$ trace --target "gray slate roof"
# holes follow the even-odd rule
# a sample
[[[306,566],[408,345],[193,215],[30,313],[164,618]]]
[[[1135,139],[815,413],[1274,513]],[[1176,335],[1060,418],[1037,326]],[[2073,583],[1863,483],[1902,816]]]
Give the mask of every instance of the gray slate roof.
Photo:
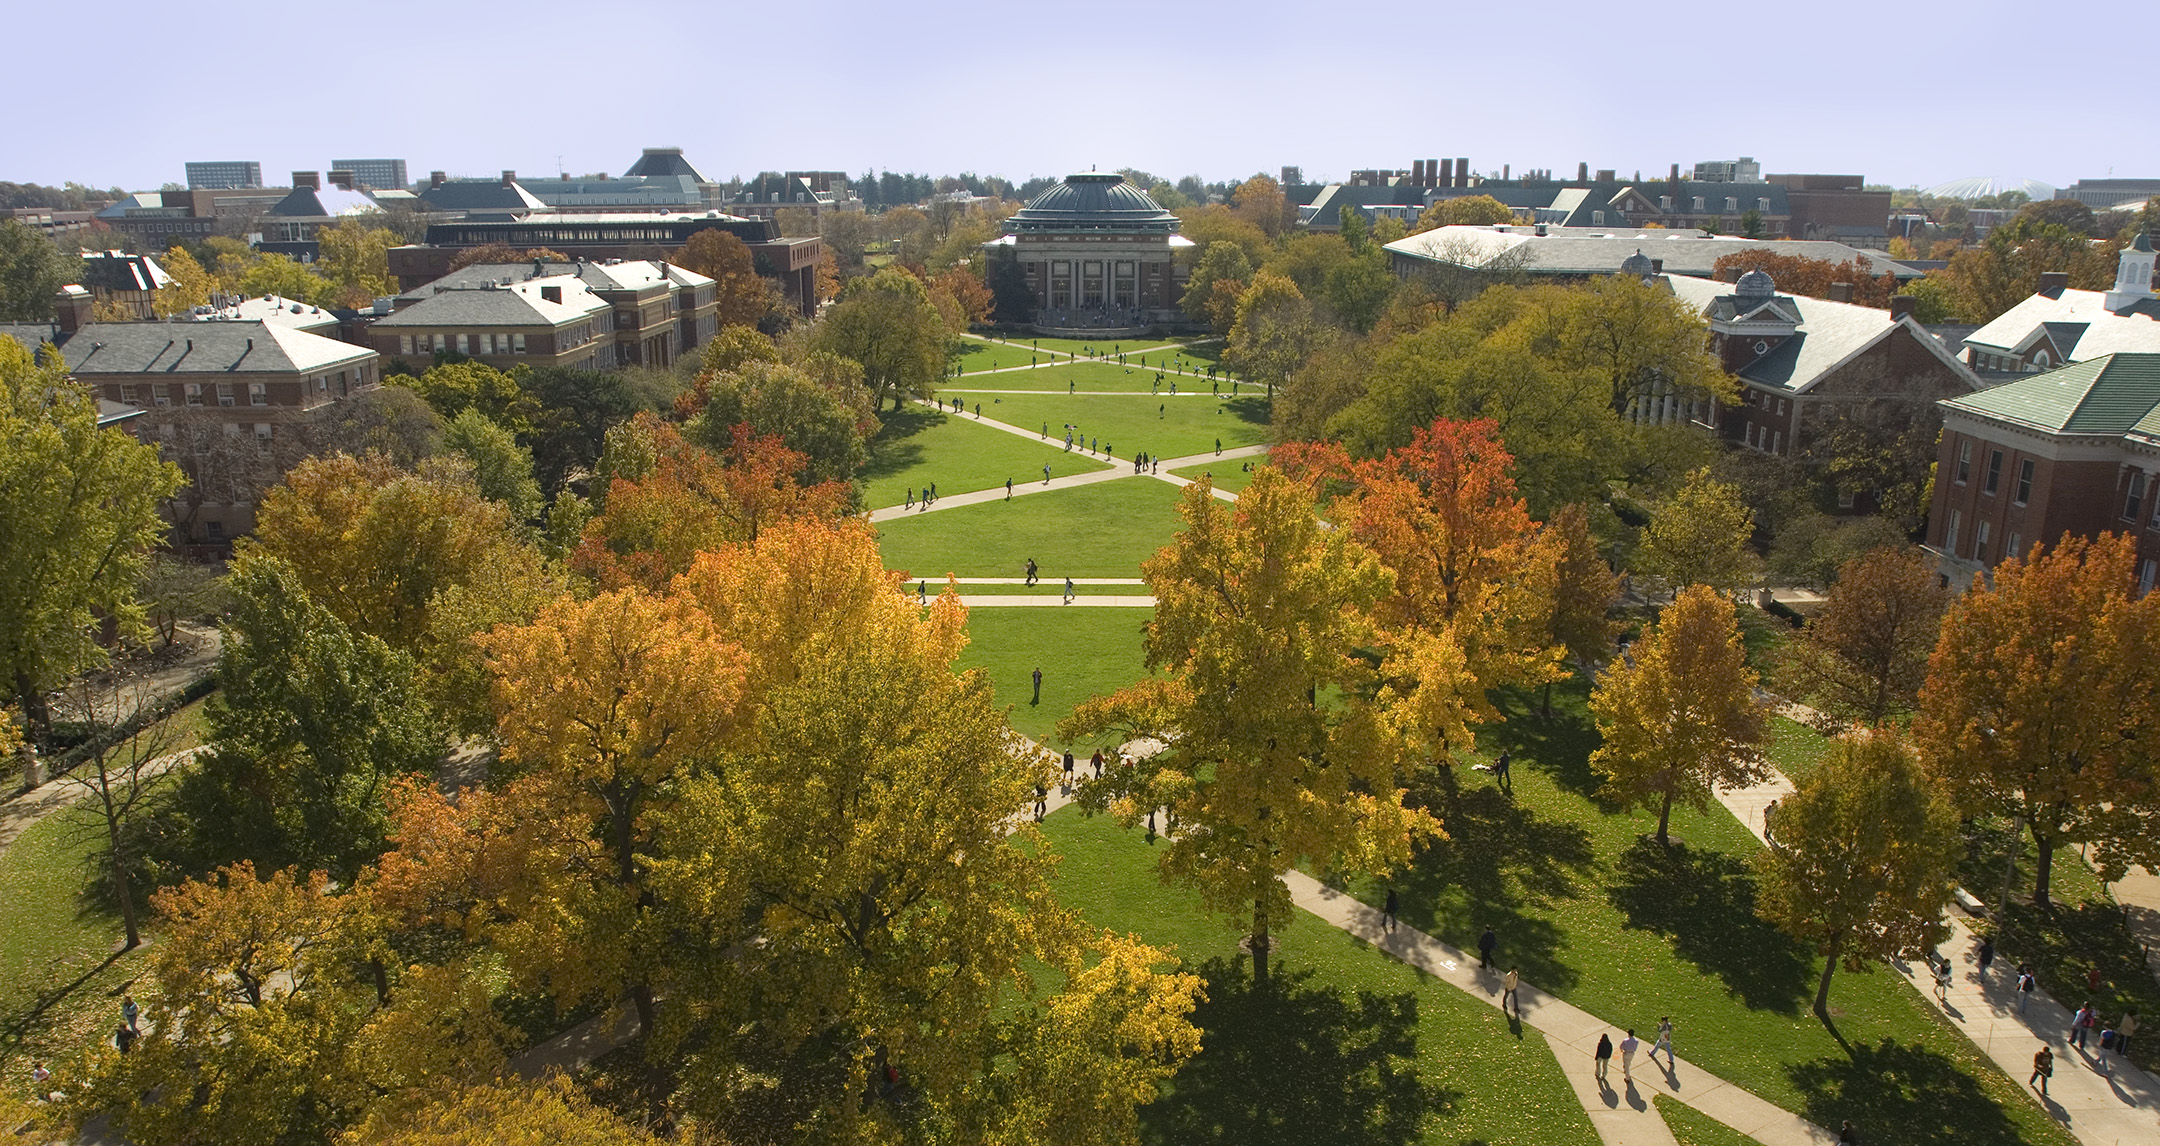
[[[373,323],[373,328],[536,327],[549,329],[609,309],[581,280],[567,273],[541,279],[513,278],[509,284],[492,289],[465,287],[432,292],[413,304]],[[563,302],[549,302],[540,294],[543,287],[560,287]]]
[[[1800,296],[1777,295],[1768,304],[1799,319],[1798,332],[1763,357],[1741,369],[1737,376],[1747,383],[1805,394],[1850,359],[1891,335],[1901,326],[1972,388],[1979,389],[1983,383],[1932,336],[1910,320],[1892,320],[1887,310]],[[1667,276],[1665,280],[1677,297],[1703,313],[1729,313],[1732,285],[1688,276]]]
[[[255,320],[206,323],[95,323],[84,326],[61,349],[71,372],[79,377],[142,375],[162,376],[243,373],[303,373],[376,358],[373,350],[279,325]]]
[[[1923,276],[1882,254],[1827,241],[1751,240],[1705,235],[1693,230],[1639,230],[1631,228],[1568,228],[1568,233],[1537,236],[1519,228],[1448,226],[1412,235],[1387,245],[1388,251],[1408,258],[1459,263],[1467,259],[1480,268],[1519,246],[1527,250],[1526,274],[1579,276],[1616,273],[1622,261],[1640,249],[1648,257],[1662,260],[1665,273],[1711,278],[1717,258],[1754,249],[1839,263],[1855,259],[1870,275],[1894,274],[1901,282]]]
[[[2146,299],[2118,313],[2105,309],[2105,292],[2069,289],[2031,295],[1969,336],[1964,345],[1986,351],[2016,352],[2025,349],[2042,333],[2056,340],[2057,349],[2078,362],[2116,352],[2160,352],[2160,300]],[[2068,346],[2062,343],[2074,327],[2082,327]]]

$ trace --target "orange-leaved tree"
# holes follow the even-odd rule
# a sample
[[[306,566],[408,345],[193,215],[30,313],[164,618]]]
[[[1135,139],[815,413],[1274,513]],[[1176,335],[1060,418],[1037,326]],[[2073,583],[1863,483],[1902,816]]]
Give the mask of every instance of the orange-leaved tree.
[[[2133,537],[2110,533],[2092,541],[2067,535],[2052,548],[1996,566],[1992,587],[1979,583],[1952,604],[1944,618],[1914,722],[1914,738],[1929,769],[1945,780],[1962,808],[2024,819],[2037,848],[2034,903],[2047,911],[2055,848],[2089,841],[2104,878],[2118,878],[2129,864],[2160,862],[2160,771],[2155,767],[2160,728],[2160,596],[2138,594],[2134,576],[2137,548]]]
[[[1884,547],[1842,564],[1823,610],[1811,620],[1795,644],[1790,662],[1818,705],[1847,720],[1875,727],[1915,709],[1951,594],[1940,586],[1933,564],[1914,548]]]
[[[1767,727],[1764,705],[1752,695],[1758,676],[1748,668],[1732,601],[1708,586],[1694,585],[1681,590],[1648,635],[1630,648],[1628,662],[1613,666],[1600,677],[1589,701],[1603,744],[1592,754],[1590,765],[1605,781],[1602,794],[1629,808],[1654,804],[1660,812],[1655,837],[1661,846],[1669,843],[1670,814],[1676,802],[1707,809],[1715,787],[1740,787],[1762,778]]]

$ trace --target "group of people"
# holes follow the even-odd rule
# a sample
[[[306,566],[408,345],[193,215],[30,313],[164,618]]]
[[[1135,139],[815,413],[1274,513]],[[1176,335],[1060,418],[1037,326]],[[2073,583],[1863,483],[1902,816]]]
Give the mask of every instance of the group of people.
[[[1661,1050],[1667,1055],[1665,1068],[1669,1073],[1677,1068],[1672,1043],[1674,1024],[1669,1016],[1661,1016],[1658,1022],[1656,1039],[1646,1057],[1655,1065],[1657,1052]],[[1594,1052],[1594,1076],[1602,1087],[1608,1081],[1609,1067],[1616,1048],[1609,1033],[1602,1033]],[[1632,1084],[1632,1061],[1640,1049],[1640,1041],[1633,1028],[1626,1028],[1624,1036],[1617,1045],[1621,1061],[1624,1082]]]
[[[935,483],[931,483],[924,487],[920,499],[920,509],[926,512],[936,500],[937,496]],[[913,486],[907,488],[904,510],[916,510],[918,500]],[[1010,485],[1008,481],[1008,493]]]

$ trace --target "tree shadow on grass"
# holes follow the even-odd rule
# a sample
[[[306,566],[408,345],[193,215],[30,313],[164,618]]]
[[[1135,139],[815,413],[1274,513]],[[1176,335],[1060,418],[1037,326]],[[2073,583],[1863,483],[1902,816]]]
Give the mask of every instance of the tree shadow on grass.
[[[1270,404],[1264,395],[1247,395],[1230,399],[1223,404],[1230,414],[1249,425],[1269,426],[1271,422]]]
[[[1278,969],[1268,990],[1256,992],[1242,964],[1217,958],[1200,968],[1209,993],[1192,1018],[1205,1032],[1204,1049],[1178,1072],[1171,1097],[1142,1109],[1146,1140],[1161,1144],[1232,1143],[1242,1146],[1325,1143],[1335,1146],[1375,1146],[1421,1140],[1429,1118],[1451,1114],[1461,1094],[1419,1079],[1418,1004],[1415,994],[1350,993],[1313,984],[1310,970]]]
[[[1555,709],[1550,717],[1542,715],[1539,694],[1507,690],[1495,692],[1494,698],[1508,718],[1502,723],[1480,731],[1480,739],[1495,754],[1503,749],[1511,754],[1513,768],[1533,768],[1547,775],[1563,790],[1596,801],[1602,810],[1611,811],[1615,808],[1597,797],[1603,783],[1590,768],[1589,759],[1601,740],[1579,698],[1587,692],[1579,680],[1572,678],[1555,686]]]
[[[1481,787],[1456,794],[1445,820],[1449,838],[1425,846],[1412,866],[1393,881],[1403,900],[1402,919],[1427,933],[1470,952],[1484,927],[1492,926],[1500,943],[1495,958],[1503,965],[1518,965],[1526,978],[1549,990],[1566,991],[1578,981],[1576,970],[1552,958],[1563,938],[1557,925],[1524,909],[1576,896],[1576,876],[1594,866],[1595,856],[1588,833],[1576,824],[1546,819],[1492,787]]]
[[[2014,1146],[2025,1141],[2018,1126],[1959,1064],[1923,1045],[1911,1046],[1886,1039],[1874,1046],[1854,1046],[1849,1058],[1832,1056],[1787,1067],[1788,1075],[1804,1097],[1802,1115],[1819,1125],[1835,1129],[1842,1120],[1851,1120],[1866,1142],[1898,1143],[1911,1146]]]
[[[948,416],[931,409],[911,405],[897,411],[882,412],[879,416],[882,427],[871,443],[871,456],[858,475],[863,479],[876,479],[891,475],[919,463],[923,453],[923,445],[912,440],[915,436],[946,421]]]
[[[1669,936],[1677,955],[1718,978],[1750,1008],[1797,1014],[1811,986],[1812,961],[1798,944],[1755,914],[1755,883],[1746,863],[1725,853],[1691,848],[1678,840],[1667,848],[1644,836],[1619,857],[1607,897],[1626,917],[1627,926]]]

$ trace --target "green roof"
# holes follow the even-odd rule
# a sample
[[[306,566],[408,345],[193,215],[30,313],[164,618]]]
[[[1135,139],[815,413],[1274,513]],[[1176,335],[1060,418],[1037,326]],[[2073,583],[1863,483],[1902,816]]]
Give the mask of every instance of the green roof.
[[[1943,402],[1944,407],[2066,434],[2121,434],[2136,432],[2160,436],[2160,358],[2160,353],[2116,353],[2024,378]]]

